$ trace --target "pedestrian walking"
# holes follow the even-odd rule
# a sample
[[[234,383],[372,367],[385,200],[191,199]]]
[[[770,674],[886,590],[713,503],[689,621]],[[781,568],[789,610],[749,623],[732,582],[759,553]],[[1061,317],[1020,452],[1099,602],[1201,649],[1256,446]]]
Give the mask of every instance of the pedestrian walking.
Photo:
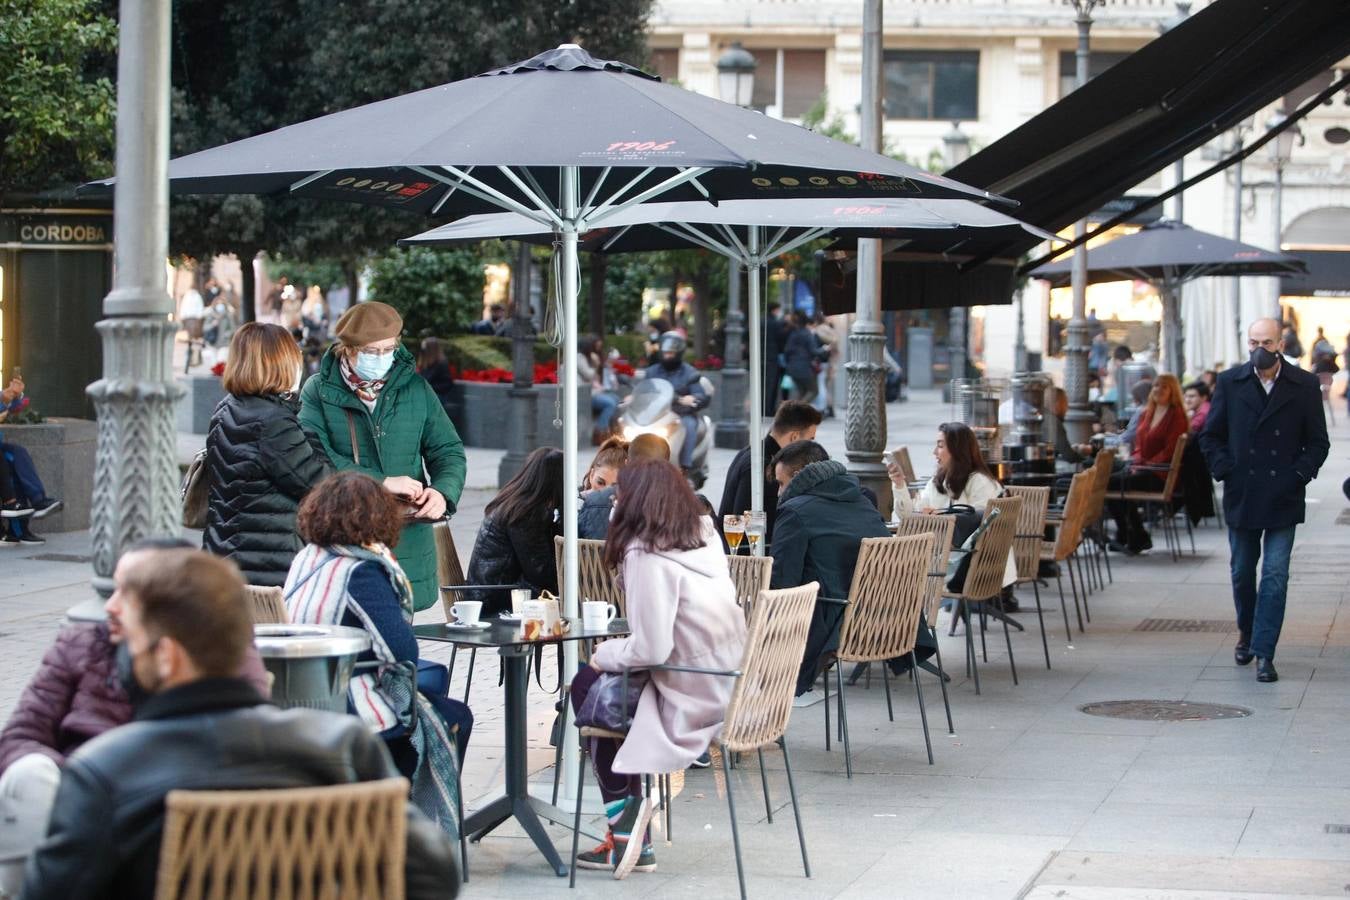
[[[402,318],[390,305],[368,300],[346,310],[333,329],[338,342],[325,353],[317,374],[303,384],[300,423],[317,436],[337,470],[357,470],[374,478],[406,502],[406,520],[395,554],[413,587],[414,607],[419,611],[433,605],[438,599],[436,543],[430,525],[455,511],[465,482],[466,460],[462,442],[433,389],[415,372],[413,354],[401,344]]]
[[[1212,476],[1224,484],[1224,508],[1231,554],[1230,571],[1239,635],[1233,656],[1239,666],[1257,659],[1257,681],[1270,683],[1279,680],[1273,661],[1284,615],[1290,559],[1296,526],[1305,520],[1305,489],[1328,456],[1329,444],[1317,377],[1283,360],[1285,349],[1279,321],[1267,318],[1255,320],[1248,329],[1249,362],[1220,373],[1200,442]],[[1258,560],[1263,561],[1259,587],[1255,577]]]
[[[203,550],[233,560],[249,585],[283,586],[294,558],[303,546],[296,527],[297,507],[313,486],[334,470],[321,443],[300,426],[298,397],[303,361],[298,347],[284,328],[270,323],[245,323],[233,336],[222,380],[226,395],[212,415],[206,442],[208,482],[207,524],[203,534]]]

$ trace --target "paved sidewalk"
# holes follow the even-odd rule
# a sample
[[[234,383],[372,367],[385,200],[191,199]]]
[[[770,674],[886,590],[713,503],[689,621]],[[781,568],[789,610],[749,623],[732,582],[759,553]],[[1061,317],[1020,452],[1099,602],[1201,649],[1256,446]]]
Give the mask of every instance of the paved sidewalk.
[[[1287,620],[1279,654],[1280,683],[1259,686],[1251,669],[1232,665],[1232,632],[1140,630],[1145,619],[1187,619],[1231,628],[1226,540],[1212,523],[1196,531],[1197,554],[1174,564],[1162,551],[1138,559],[1112,558],[1116,582],[1091,597],[1088,632],[1065,637],[1054,590],[1043,591],[1053,670],[1044,667],[1034,611],[1020,616],[1028,631],[1012,637],[1021,685],[1013,686],[1001,635],[992,632],[980,697],[960,671],[964,638],[943,636],[944,657],[954,671],[951,692],[956,735],[947,735],[936,681],[923,679],[937,765],[927,765],[912,682],[894,683],[895,723],[887,721],[879,680],[848,689],[854,777],[845,779],[840,750],[824,751],[822,706],[795,710],[788,736],[815,877],[803,879],[780,753],[766,751],[775,822],[767,825],[754,758],[733,773],[750,893],[754,897],[1121,898],[1344,897],[1350,888],[1350,701],[1350,595],[1345,562],[1350,520],[1339,485],[1350,472],[1350,429],[1342,419],[1295,545]],[[88,556],[88,534],[55,536],[41,552],[6,551],[0,583],[0,707],[7,712],[69,604],[88,596],[88,563],[50,559],[55,555]],[[658,871],[616,883],[601,872],[579,873],[586,896],[728,897],[737,893],[726,808],[714,771],[693,771],[674,803],[674,843],[657,834]],[[519,831],[506,828],[470,849],[470,896],[502,897],[565,891]],[[466,796],[479,799],[501,783],[501,699],[495,659],[477,662],[470,699],[478,721],[466,771]],[[1126,699],[1178,699],[1233,704],[1253,711],[1247,718],[1174,724],[1090,717],[1077,710],[1082,703]],[[919,471],[927,471],[934,426],[949,414],[934,394],[889,407],[892,443],[909,442]],[[465,561],[495,474],[496,454],[476,452],[455,532]],[[531,762],[540,779],[549,779],[551,698],[537,688],[531,691]],[[842,458],[842,423],[822,427],[821,441]],[[730,452],[718,451],[709,493],[716,503]],[[462,691],[467,667],[460,659],[452,690]],[[569,833],[555,827],[557,844],[566,853]]]

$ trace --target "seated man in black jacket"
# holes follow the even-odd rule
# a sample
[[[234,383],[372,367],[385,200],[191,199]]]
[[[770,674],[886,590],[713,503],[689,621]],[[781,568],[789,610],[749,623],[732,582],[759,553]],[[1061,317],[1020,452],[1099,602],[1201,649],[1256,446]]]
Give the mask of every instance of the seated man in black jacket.
[[[819,597],[847,599],[863,537],[889,537],[889,532],[876,506],[865,497],[855,476],[847,473],[843,464],[830,459],[823,447],[812,441],[797,441],[783,448],[773,459],[773,470],[779,486],[777,526],[769,550],[773,558],[771,589],[795,587],[815,580],[820,583]],[[844,608],[818,602],[808,637],[796,689],[797,696],[808,693],[827,660],[826,655],[837,649],[838,629]]]
[[[778,406],[769,433],[763,440],[763,460],[767,468],[780,449],[797,441],[813,441],[822,418],[822,414],[808,403],[797,401],[786,401]],[[752,509],[751,451],[748,446],[737,453],[729,467],[720,505],[717,512],[719,527],[722,517],[730,514],[739,515]],[[772,541],[777,512],[778,484],[768,471],[757,475],[764,478],[763,504],[766,517],[765,541]]]
[[[29,862],[22,896],[31,900],[80,900],[107,897],[154,897],[167,793],[171,790],[231,790],[333,785],[395,777],[397,773],[381,742],[356,717],[303,709],[280,710],[267,704],[247,681],[235,677],[253,636],[240,574],[232,563],[192,549],[156,552],[154,563],[121,570],[107,612],[120,623],[131,658],[130,671],[122,675],[149,694],[136,709],[133,721],[91,740],[69,757],[58,788],[47,836]],[[442,832],[409,805],[406,870],[408,898],[455,897],[459,881],[453,850]]]

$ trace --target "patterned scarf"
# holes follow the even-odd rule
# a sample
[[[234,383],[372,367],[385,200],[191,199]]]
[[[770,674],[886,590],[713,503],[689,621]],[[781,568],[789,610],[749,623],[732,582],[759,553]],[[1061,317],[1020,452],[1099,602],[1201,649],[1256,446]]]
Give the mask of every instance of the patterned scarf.
[[[383,387],[388,379],[370,381],[362,379],[352,368],[349,358],[345,355],[340,355],[340,369],[344,379],[348,386],[368,408],[373,408]]]

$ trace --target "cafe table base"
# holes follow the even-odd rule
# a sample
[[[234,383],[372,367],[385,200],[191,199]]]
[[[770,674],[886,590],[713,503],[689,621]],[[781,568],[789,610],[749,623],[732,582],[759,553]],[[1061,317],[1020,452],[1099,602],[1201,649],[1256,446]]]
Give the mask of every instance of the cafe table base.
[[[544,821],[572,828],[573,814],[529,794],[527,754],[527,700],[529,659],[535,644],[521,641],[513,636],[516,629],[495,624],[490,631],[471,636],[449,630],[443,625],[420,625],[413,628],[418,638],[452,643],[480,648],[494,646],[498,648],[504,669],[505,709],[505,738],[504,753],[505,787],[503,795],[466,817],[462,830],[475,843],[511,818],[517,821],[558,876],[566,876],[568,870],[544,827]],[[604,631],[584,634],[579,628],[565,636],[564,641],[626,634],[626,628],[613,624]]]

